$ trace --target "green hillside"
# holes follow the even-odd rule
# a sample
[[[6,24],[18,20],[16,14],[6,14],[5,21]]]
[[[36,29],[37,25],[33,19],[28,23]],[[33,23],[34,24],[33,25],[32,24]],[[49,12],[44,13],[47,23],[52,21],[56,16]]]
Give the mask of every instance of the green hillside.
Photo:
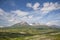
[[[16,24],[10,27],[8,27],[0,28],[0,40],[60,40],[60,28],[52,28],[45,25],[36,26],[24,25],[20,25]]]

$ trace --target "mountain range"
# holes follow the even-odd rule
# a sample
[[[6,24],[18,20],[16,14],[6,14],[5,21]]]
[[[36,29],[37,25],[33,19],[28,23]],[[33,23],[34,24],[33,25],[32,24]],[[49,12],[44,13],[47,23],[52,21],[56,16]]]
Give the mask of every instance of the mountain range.
[[[2,28],[15,28],[26,27],[37,28],[48,28],[46,29],[51,28],[60,28],[60,26],[54,25],[49,26],[47,25],[42,25],[39,23],[35,23],[29,24],[26,22],[22,22],[15,24],[11,26],[5,27]]]

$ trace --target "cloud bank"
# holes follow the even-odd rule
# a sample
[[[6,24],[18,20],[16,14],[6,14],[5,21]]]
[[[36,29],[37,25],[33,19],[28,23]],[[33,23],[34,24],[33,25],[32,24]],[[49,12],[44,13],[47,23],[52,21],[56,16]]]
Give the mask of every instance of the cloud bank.
[[[53,14],[55,13],[49,13],[53,11],[55,12],[55,10],[59,10],[60,8],[60,4],[56,2],[57,3],[49,2],[43,3],[43,5],[42,5],[38,2],[37,2],[33,4],[32,3],[28,3],[27,2],[26,7],[31,8],[34,10],[30,12],[29,10],[28,12],[17,9],[18,10],[12,10],[9,12],[4,11],[1,7],[0,10],[0,25],[2,26],[6,26],[7,25],[8,26],[18,23],[22,21],[25,21],[29,23],[36,22],[44,23],[48,25],[55,25],[53,24],[58,25],[60,24],[60,21],[58,21],[55,22],[56,19],[59,19],[60,20],[60,15],[59,17],[60,12],[58,13]],[[52,20],[55,19],[54,21]],[[49,14],[49,15],[48,16],[48,14]]]

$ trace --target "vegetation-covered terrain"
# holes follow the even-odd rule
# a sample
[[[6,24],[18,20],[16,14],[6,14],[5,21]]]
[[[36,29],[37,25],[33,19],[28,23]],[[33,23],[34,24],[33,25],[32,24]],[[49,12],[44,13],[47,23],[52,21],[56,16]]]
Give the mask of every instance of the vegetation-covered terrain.
[[[60,40],[60,29],[56,28],[46,28],[48,27],[42,28],[38,28],[30,26],[25,26],[21,27],[10,27],[0,28],[0,40]]]

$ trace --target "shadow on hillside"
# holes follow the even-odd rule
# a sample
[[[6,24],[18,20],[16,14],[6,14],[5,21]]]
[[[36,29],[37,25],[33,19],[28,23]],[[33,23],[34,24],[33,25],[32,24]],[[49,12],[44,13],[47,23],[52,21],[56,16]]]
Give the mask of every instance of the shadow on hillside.
[[[0,32],[0,38],[8,38],[6,37],[11,38],[21,37],[28,36],[34,36],[31,34],[25,34],[17,33],[5,32]]]

